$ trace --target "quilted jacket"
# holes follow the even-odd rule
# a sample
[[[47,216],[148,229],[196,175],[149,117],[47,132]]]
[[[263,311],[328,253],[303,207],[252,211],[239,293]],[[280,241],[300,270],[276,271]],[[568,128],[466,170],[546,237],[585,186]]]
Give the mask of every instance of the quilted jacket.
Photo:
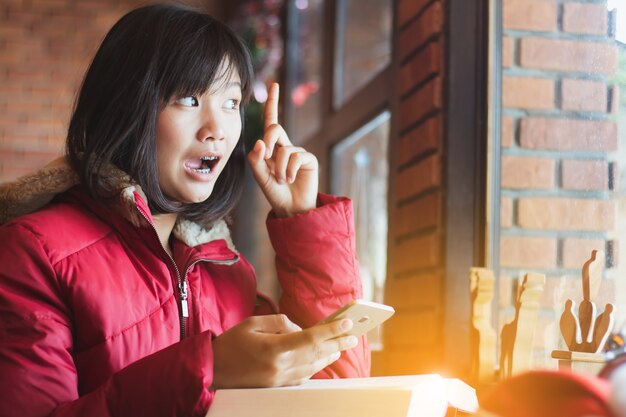
[[[120,199],[104,204],[94,201],[77,183],[76,176],[67,166],[51,168],[0,188],[0,258],[0,416],[203,416],[210,406],[214,394],[211,390],[213,366],[212,339],[252,314],[272,313],[271,301],[257,294],[254,268],[234,249],[224,220],[208,227],[182,220],[175,225],[171,258],[161,246],[143,192],[123,173],[112,171],[110,181],[119,191]],[[268,218],[267,227],[277,255],[276,264],[282,289],[279,310],[305,329],[362,293],[355,253],[351,203],[346,199],[320,195],[317,209],[292,218]],[[315,377],[360,377],[369,373],[369,350],[364,339],[357,348],[343,353],[341,358]]]

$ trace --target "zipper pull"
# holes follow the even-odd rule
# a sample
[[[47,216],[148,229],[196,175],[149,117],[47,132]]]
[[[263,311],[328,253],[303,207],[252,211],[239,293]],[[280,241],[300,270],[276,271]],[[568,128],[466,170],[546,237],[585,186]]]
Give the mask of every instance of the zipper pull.
[[[181,302],[182,316],[185,318],[189,318],[188,303],[187,299],[188,295],[188,291],[187,282],[185,279],[182,284],[181,291]]]

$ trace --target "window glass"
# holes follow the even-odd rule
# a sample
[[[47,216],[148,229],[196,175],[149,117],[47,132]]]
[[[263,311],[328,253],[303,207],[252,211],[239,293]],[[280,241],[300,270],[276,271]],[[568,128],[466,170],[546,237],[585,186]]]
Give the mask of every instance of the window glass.
[[[343,195],[352,199],[354,211],[357,251],[363,287],[363,298],[382,303],[387,264],[387,233],[388,217],[387,200],[389,167],[387,154],[389,133],[389,112],[384,112],[333,147],[332,152],[331,172],[332,176],[331,192],[336,195]],[[370,346],[374,349],[381,349],[380,329],[374,329],[368,336]]]
[[[383,288],[386,273],[387,233],[387,212],[388,166],[387,151],[389,131],[389,113],[385,112],[374,119],[333,147],[332,154],[332,194],[349,196],[353,201],[355,217],[357,249],[363,282],[364,298],[382,303]]]
[[[289,97],[291,112],[289,124],[289,133],[293,143],[302,143],[319,129],[321,111],[320,90],[322,71],[322,56],[323,28],[324,4],[323,0],[293,0],[291,10],[293,14],[289,37],[294,41],[290,50],[291,56],[289,61],[292,66],[289,76],[292,77],[289,86]]]
[[[582,266],[594,250],[603,251],[600,286],[596,294],[591,288],[591,296],[599,315],[609,302],[615,305],[615,329],[619,329],[626,318],[626,242],[621,242],[626,231],[626,101],[620,91],[626,92],[626,4],[621,0],[587,2],[535,0],[509,1],[503,3],[501,158],[499,309],[499,327],[513,320],[517,288],[525,272],[545,273],[546,279],[539,301],[534,339],[532,367],[556,368],[559,364],[551,356],[553,350],[569,350],[558,327],[567,299],[574,301],[576,314],[583,298]]]
[[[341,0],[337,2],[335,78],[334,91],[334,101],[335,107],[339,107],[348,100],[351,96],[372,79],[389,64],[391,56],[391,42],[392,4],[391,0],[369,0],[365,3],[361,0]]]

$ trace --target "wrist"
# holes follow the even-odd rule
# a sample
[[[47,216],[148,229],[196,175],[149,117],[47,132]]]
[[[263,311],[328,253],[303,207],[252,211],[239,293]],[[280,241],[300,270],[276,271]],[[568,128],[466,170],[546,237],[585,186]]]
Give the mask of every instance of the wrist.
[[[298,209],[289,210],[282,208],[272,208],[272,213],[275,218],[289,218],[294,217],[298,215],[304,214],[316,208],[316,206],[311,207],[301,208]]]

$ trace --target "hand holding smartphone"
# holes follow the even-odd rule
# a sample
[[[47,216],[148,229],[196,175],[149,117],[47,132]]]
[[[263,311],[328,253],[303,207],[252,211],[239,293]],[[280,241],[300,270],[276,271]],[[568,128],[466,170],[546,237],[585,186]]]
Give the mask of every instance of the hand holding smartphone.
[[[358,337],[370,331],[392,316],[395,312],[393,307],[378,303],[362,300],[355,300],[350,303],[342,307],[317,324],[325,324],[337,320],[347,318],[351,319],[353,323],[353,328],[344,334]]]

